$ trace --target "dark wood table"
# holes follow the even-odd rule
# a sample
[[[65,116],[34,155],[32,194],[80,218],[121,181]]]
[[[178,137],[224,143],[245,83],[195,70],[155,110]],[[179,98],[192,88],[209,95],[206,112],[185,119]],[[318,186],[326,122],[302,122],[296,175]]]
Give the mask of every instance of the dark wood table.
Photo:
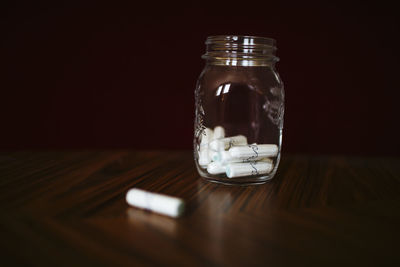
[[[334,266],[353,265],[376,266],[400,264],[400,159],[288,155],[284,155],[275,179],[263,185],[253,186],[225,186],[203,181],[196,172],[191,151],[171,152],[143,151],[20,151],[0,153],[0,232],[1,266],[17,265],[56,266],[121,265],[249,266],[253,265],[272,266]],[[125,194],[132,186],[179,197],[187,201],[187,210],[182,218],[173,219],[130,207],[125,202]]]

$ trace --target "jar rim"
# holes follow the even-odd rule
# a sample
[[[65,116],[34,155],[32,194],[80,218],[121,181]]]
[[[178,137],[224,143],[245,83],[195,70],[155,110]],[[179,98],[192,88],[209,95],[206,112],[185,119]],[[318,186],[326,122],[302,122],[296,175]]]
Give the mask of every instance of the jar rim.
[[[211,35],[213,36],[208,36],[205,42],[206,45],[210,44],[221,43],[226,43],[242,45],[250,45],[267,46],[272,47],[276,49],[276,40],[272,38],[266,37],[247,35]]]
[[[206,46],[206,53],[201,57],[206,60],[208,64],[217,65],[244,66],[273,66],[280,59],[275,56],[276,49],[276,40],[271,38],[246,35],[215,35],[207,37],[205,42]]]

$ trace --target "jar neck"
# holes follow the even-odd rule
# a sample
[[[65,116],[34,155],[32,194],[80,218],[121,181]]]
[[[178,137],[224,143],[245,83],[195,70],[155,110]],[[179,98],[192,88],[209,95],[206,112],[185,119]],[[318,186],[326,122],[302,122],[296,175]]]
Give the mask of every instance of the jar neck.
[[[274,39],[261,37],[248,36],[219,35],[221,36],[212,36],[208,37],[205,43],[207,48],[206,53],[201,57],[206,60],[207,64],[215,65],[234,66],[265,66],[274,67],[275,63],[279,61],[279,58],[275,56],[276,48],[276,42]]]

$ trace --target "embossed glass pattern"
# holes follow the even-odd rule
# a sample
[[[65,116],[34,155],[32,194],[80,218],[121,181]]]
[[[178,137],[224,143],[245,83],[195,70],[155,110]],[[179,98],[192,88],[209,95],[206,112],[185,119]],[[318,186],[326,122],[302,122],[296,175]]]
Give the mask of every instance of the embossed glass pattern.
[[[206,179],[211,181],[230,184],[254,184],[263,183],[275,176],[279,163],[281,150],[284,108],[284,93],[283,84],[275,68],[275,64],[279,59],[275,56],[276,44],[275,39],[249,36],[211,36],[206,39],[207,51],[203,56],[206,61],[206,65],[199,77],[195,91],[195,104],[194,157],[199,174]]]

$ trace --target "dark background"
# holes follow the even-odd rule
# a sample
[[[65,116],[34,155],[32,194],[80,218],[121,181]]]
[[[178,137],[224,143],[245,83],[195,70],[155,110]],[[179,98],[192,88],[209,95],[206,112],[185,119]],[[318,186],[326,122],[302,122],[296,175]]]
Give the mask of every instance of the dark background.
[[[163,4],[155,2],[140,3],[122,2],[73,4],[58,2],[8,3],[1,10],[0,149],[107,148],[172,149],[191,149],[194,112],[194,86],[204,63],[200,57],[205,51],[204,41],[208,35],[225,34],[241,34],[271,37],[277,40],[279,61],[277,68],[285,84],[286,100],[284,151],[300,153],[324,153],[378,155],[397,155],[400,147],[399,114],[399,21],[397,8],[382,1],[369,3],[364,1],[349,2],[280,2],[276,1],[208,2],[174,4],[168,1]]]

